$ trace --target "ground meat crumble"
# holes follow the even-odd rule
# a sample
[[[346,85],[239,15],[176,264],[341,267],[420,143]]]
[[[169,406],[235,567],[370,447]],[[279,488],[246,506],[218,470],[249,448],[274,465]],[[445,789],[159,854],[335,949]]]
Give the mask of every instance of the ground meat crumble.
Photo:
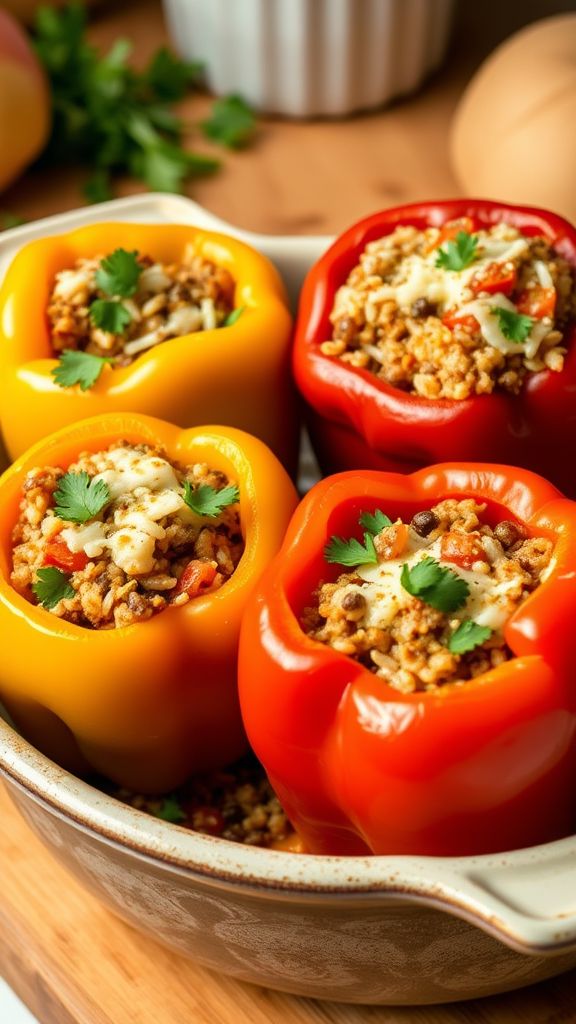
[[[186,479],[195,488],[206,484],[219,491],[231,483],[226,475],[201,463],[182,467],[170,461],[162,449],[119,441],[102,452],[83,452],[66,471],[59,467],[42,467],[30,471],[25,478],[18,520],[13,531],[13,565],[10,583],[32,603],[37,603],[33,590],[38,570],[47,565],[67,567],[68,559],[78,559],[67,579],[75,593],[50,608],[51,613],[83,627],[99,629],[127,626],[147,619],[171,605],[184,605],[191,597],[217,589],[233,574],[243,552],[243,544],[238,503],[231,504],[210,520],[192,512],[181,498],[181,487]],[[65,472],[76,473],[84,472],[91,478],[123,480],[123,473],[135,486],[111,490],[112,499],[93,521],[80,527],[54,515],[54,494]],[[200,563],[202,585],[185,586],[185,571]],[[159,474],[156,483],[149,475],[151,471]]]
[[[468,266],[460,271],[436,267],[439,249],[455,238],[459,227],[470,227],[461,221],[422,231],[410,226],[400,226],[389,235],[368,243],[344,285],[337,291],[331,316],[333,336],[321,345],[322,352],[357,368],[370,371],[394,387],[428,399],[461,400],[500,389],[517,394],[527,375],[544,369],[560,372],[564,366],[566,330],[576,316],[575,270],[543,236],[526,237],[506,223],[474,232],[477,253]],[[518,343],[502,335],[494,307],[532,317],[531,336]]]
[[[462,683],[483,674],[513,656],[504,639],[503,630],[507,619],[542,581],[551,562],[553,543],[546,537],[528,537],[520,524],[505,519],[492,527],[481,520],[486,506],[469,499],[448,499],[415,515],[408,528],[399,522],[383,529],[374,539],[379,564],[343,573],[333,582],[321,584],[310,607],[305,610],[301,625],[312,638],[356,659],[400,692],[431,690],[449,683]],[[402,589],[399,582],[402,563],[415,564],[424,557],[432,557],[467,580],[469,587],[467,603],[456,613],[442,612]],[[447,644],[451,635],[463,620],[471,620],[492,628],[491,636],[468,653],[452,653]]]
[[[96,300],[106,297],[96,283],[96,273],[103,259],[102,255],[89,259],[77,259],[73,266],[57,273],[49,299],[47,313],[52,348],[57,356],[65,350],[82,350],[94,355],[112,359],[115,366],[127,366],[141,353],[164,341],[190,333],[222,326],[233,309],[235,283],[229,271],[190,251],[181,264],[159,264],[146,255],[137,255],[141,270],[136,294],[121,301],[132,319],[123,334],[114,334],[95,326],[90,317],[90,306]]]

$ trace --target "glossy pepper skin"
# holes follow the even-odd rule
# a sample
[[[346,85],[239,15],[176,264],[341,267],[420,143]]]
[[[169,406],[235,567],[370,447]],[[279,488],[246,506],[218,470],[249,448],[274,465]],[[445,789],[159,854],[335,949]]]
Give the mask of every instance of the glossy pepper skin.
[[[114,413],[84,422],[57,433],[33,448],[0,477],[0,635],[3,639],[0,669],[0,697],[23,734],[57,762],[79,773],[93,769],[122,785],[143,792],[163,792],[182,782],[191,772],[228,764],[243,752],[246,742],[238,708],[236,668],[240,621],[246,600],[261,573],[279,548],[297,498],[291,482],[276,458],[260,441],[234,428],[208,427],[183,430],[154,418]],[[193,598],[185,606],[165,609],[147,621],[123,628],[96,631],[72,624],[27,601],[10,586],[11,530],[17,517],[23,481],[28,470],[40,466],[69,465],[82,450],[98,451],[118,439],[161,446],[171,459],[184,463],[205,462],[238,483],[245,549],[235,573],[215,592]]]
[[[509,462],[544,474],[566,493],[576,495],[576,479],[564,446],[576,443],[576,326],[570,330],[563,372],[544,371],[531,375],[517,396],[500,391],[463,400],[431,400],[396,389],[367,370],[356,369],[320,352],[320,344],[332,336],[329,316],[337,289],[344,283],[368,242],[392,232],[399,225],[412,225],[420,229],[470,217],[473,231],[506,221],[527,235],[543,234],[569,262],[576,266],[576,229],[559,216],[541,210],[479,200],[463,200],[415,204],[383,211],[363,220],[344,233],[309,272],[303,288],[297,323],[293,362],[297,384],[309,407],[309,426],[313,443],[325,473],[361,467],[408,472],[447,459]]]
[[[248,737],[308,851],[325,854],[393,854],[462,855],[500,851],[549,841],[572,831],[576,815],[576,650],[573,639],[576,598],[576,506],[545,480],[529,472],[497,465],[443,464],[408,475],[367,471],[335,475],[314,486],[294,515],[282,549],[256,588],[243,621],[240,649],[240,700]],[[298,620],[320,581],[335,579],[343,568],[326,564],[322,551],[330,535],[360,536],[359,514],[377,508],[405,521],[445,497],[473,497],[487,504],[487,520],[516,519],[530,532],[555,539],[554,570],[509,619],[504,634],[514,657],[497,668],[462,685],[448,684],[434,691],[401,694],[356,661],[306,636]]]
[[[13,260],[0,291],[0,421],[6,446],[13,460],[49,433],[92,415],[126,410],[156,416],[186,427],[214,421],[240,428],[262,439],[292,472],[297,458],[297,428],[289,364],[290,358],[291,320],[279,275],[267,259],[247,245],[231,237],[183,225],[107,224],[90,225],[61,236],[47,237],[27,244]],[[135,250],[163,263],[180,262],[191,243],[197,253],[229,271],[236,282],[235,307],[245,307],[234,325],[187,335],[161,343],[138,356],[129,367],[117,368],[105,366],[95,385],[89,390],[59,387],[50,373],[58,365],[50,346],[46,307],[56,272],[72,266],[77,258],[108,255],[117,248]]]

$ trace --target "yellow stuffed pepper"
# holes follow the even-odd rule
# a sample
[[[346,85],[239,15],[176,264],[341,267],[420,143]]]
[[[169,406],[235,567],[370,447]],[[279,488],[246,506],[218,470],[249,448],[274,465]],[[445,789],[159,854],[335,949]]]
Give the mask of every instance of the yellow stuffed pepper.
[[[0,421],[8,454],[14,459],[47,434],[92,415],[129,410],[164,418],[183,427],[216,421],[246,430],[267,443],[291,472],[296,468],[297,426],[289,365],[291,322],[279,276],[267,259],[245,244],[227,236],[186,226],[108,223],[87,226],[65,235],[45,238],[26,245],[14,258],[0,291]]]
[[[113,413],[66,428],[35,446],[0,477],[0,634],[5,640],[0,668],[0,697],[23,734],[56,761],[81,774],[94,770],[125,786],[143,792],[164,792],[181,783],[190,773],[224,766],[242,754],[246,743],[237,701],[236,660],[241,615],[252,588],[279,548],[298,497],[278,459],[258,440],[233,428],[209,427],[184,430],[150,417]]]

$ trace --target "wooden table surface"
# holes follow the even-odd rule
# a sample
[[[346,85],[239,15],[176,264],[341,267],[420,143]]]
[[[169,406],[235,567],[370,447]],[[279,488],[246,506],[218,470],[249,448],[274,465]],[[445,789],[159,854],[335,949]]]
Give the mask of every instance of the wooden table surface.
[[[361,1024],[565,1024],[576,1021],[576,972],[522,992],[471,1003],[429,1008],[361,1008],[315,1003],[258,989],[226,978],[218,978],[168,952],[111,916],[52,860],[13,809],[6,795],[0,792],[0,866],[4,895],[0,905],[0,971],[43,1024]],[[195,182],[189,194],[218,215],[244,228],[271,233],[335,233],[363,215],[390,204],[459,194],[448,163],[448,134],[451,115],[463,86],[485,52],[523,21],[575,7],[572,0],[526,0],[522,3],[485,0],[481,7],[462,0],[449,61],[418,96],[382,112],[337,122],[297,123],[263,118],[255,145],[241,154],[223,154],[223,169],[212,178]],[[81,185],[84,175],[76,169],[54,173],[32,171],[0,198],[0,208],[30,219],[82,205]],[[160,5],[153,0],[118,4],[100,14],[91,31],[95,42],[107,44],[120,34],[134,39],[136,60],[144,60],[165,37]],[[196,96],[181,105],[191,125],[203,118],[210,100]],[[205,152],[211,151],[192,128],[189,142]],[[132,182],[120,182],[119,195],[139,190]]]

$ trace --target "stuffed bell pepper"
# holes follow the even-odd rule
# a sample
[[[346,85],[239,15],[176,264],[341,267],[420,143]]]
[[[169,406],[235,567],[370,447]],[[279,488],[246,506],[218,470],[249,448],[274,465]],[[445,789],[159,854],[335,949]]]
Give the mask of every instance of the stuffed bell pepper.
[[[570,833],[576,823],[576,649],[572,641],[576,590],[576,505],[532,472],[494,465],[443,464],[408,475],[370,471],[339,474],[314,486],[295,514],[280,553],[257,586],[243,622],[240,650],[240,700],[248,737],[306,848],[313,853],[460,855],[499,851],[545,842]]]
[[[29,243],[15,256],[0,291],[0,422],[9,454],[14,459],[46,434],[92,415],[130,410],[163,418],[186,427],[214,421],[247,430],[269,445],[291,472],[296,465],[297,427],[289,371],[290,319],[280,278],[266,258],[237,239],[187,226],[124,224],[94,224],[57,237],[48,237]]]
[[[279,547],[297,498],[286,472],[262,442],[234,428],[210,427],[183,430],[156,419],[126,413],[90,419],[54,434],[18,460],[0,479],[0,634],[4,640],[0,671],[0,698],[24,735],[55,760],[78,773],[94,770],[124,786],[142,792],[163,792],[179,784],[191,773],[227,765],[242,753],[246,743],[237,700],[237,651],[241,614],[254,584]]]
[[[567,493],[576,494],[576,480],[565,450],[576,438],[576,229],[553,213],[478,200],[464,200],[407,206],[383,211],[361,222],[342,235],[307,276],[299,310],[294,357],[296,381],[309,407],[309,425],[314,444],[325,471],[370,468],[409,472],[438,461],[457,459],[508,462],[541,472]]]

